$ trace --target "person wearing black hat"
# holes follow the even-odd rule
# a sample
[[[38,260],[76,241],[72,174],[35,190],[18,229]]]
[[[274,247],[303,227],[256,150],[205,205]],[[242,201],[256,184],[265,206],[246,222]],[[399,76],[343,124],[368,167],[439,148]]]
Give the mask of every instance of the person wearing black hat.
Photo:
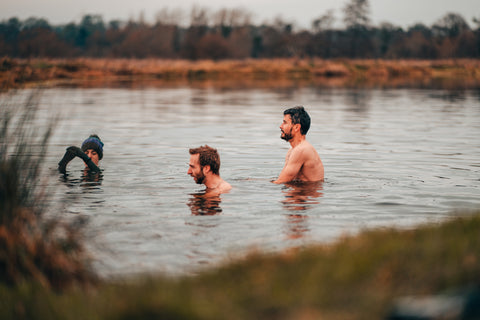
[[[92,134],[83,142],[81,148],[75,146],[71,146],[67,148],[65,153],[62,159],[58,164],[58,168],[59,172],[65,174],[68,163],[76,157],[78,157],[85,162],[85,166],[89,168],[93,172],[99,172],[100,170],[98,166],[100,161],[103,157],[103,148],[104,144],[98,136],[99,135]]]

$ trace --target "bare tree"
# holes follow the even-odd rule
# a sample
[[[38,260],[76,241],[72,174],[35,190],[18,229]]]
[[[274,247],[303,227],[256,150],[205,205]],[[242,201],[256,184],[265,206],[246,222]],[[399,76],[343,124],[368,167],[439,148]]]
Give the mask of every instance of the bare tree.
[[[469,31],[470,27],[466,21],[460,14],[454,13],[448,13],[441,18],[434,24],[432,28],[439,33],[440,36],[456,37],[464,31]]]
[[[252,15],[249,11],[241,8],[237,8],[231,9],[222,8],[213,14],[213,21],[215,26],[240,27],[245,26],[250,24]]]
[[[278,15],[274,18],[272,26],[278,31],[282,33],[286,33],[288,34],[292,33],[294,24],[293,22],[287,21],[280,15]]]
[[[235,8],[230,11],[229,22],[232,27],[241,27],[250,25],[252,20],[252,13],[249,11],[245,9],[241,8]]]
[[[312,22],[312,27],[314,31],[314,32],[318,32],[326,30],[331,30],[335,21],[334,11],[332,10],[328,10],[325,14],[319,17]]]
[[[194,5],[191,10],[190,17],[190,26],[195,27],[204,26],[208,26],[209,14],[210,16],[208,8],[195,5]]]
[[[370,37],[368,30],[370,21],[369,14],[369,4],[368,0],[351,0],[344,6],[344,19],[347,29],[347,35],[348,43],[346,49],[347,49],[346,53],[348,57],[357,58],[357,57],[366,58],[370,58],[374,57],[374,46],[372,37]]]
[[[244,27],[249,25],[251,20],[251,13],[245,10],[240,8],[234,9],[229,9],[223,8],[213,13],[212,17],[213,21],[213,25],[216,30],[219,30],[223,37],[228,38],[234,29]]]
[[[182,25],[184,21],[184,13],[181,8],[180,10],[179,8],[174,9],[170,9],[166,7],[164,7],[156,13],[155,18],[156,23],[161,25],[174,26]]]
[[[347,28],[351,28],[355,29],[360,28],[364,28],[368,26],[370,22],[369,14],[370,12],[370,6],[368,0],[350,0],[345,6],[343,10],[345,15],[344,17],[344,21]]]
[[[474,23],[475,25],[476,23],[477,29],[479,29],[480,31],[480,18],[477,19],[475,16],[472,20]]]
[[[221,36],[217,34],[208,34],[203,37],[197,42],[195,47],[196,51],[196,59],[210,59],[217,60],[229,58],[231,54],[229,46],[226,40]]]
[[[253,45],[253,39],[252,34],[249,26],[240,27],[234,28],[228,39],[228,43],[231,50],[232,57],[241,59],[250,57],[252,53]]]
[[[212,17],[214,26],[226,26],[228,25],[228,21],[227,23],[229,12],[228,14],[228,9],[224,8],[223,8],[213,13]]]

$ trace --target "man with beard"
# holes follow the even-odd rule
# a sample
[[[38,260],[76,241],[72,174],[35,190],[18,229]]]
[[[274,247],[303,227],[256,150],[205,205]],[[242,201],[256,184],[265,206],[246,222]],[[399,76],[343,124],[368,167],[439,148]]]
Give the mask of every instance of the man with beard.
[[[291,147],[286,156],[285,164],[278,178],[273,182],[278,184],[293,181],[323,181],[324,177],[324,168],[321,160],[316,150],[306,139],[306,134],[310,127],[310,118],[308,114],[302,106],[298,106],[284,111],[284,116],[282,124],[280,125],[281,133],[281,138],[290,143]]]
[[[206,187],[205,193],[209,194],[219,194],[227,192],[232,188],[231,185],[222,179],[219,174],[220,164],[220,158],[217,150],[206,145],[196,148],[189,149],[190,156],[191,155],[187,174],[193,177],[197,184],[204,184]]]

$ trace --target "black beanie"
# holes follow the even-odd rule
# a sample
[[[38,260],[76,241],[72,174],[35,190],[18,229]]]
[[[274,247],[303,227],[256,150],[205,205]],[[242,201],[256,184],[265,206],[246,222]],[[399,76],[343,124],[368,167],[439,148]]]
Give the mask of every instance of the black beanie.
[[[91,135],[90,137],[85,140],[82,144],[81,148],[83,152],[84,152],[89,149],[96,151],[99,157],[100,161],[103,157],[103,148],[104,144],[97,135]]]

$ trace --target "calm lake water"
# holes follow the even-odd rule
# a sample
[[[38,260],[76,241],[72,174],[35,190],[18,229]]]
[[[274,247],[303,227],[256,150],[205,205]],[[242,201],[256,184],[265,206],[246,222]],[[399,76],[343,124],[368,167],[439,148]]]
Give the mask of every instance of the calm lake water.
[[[333,241],[343,234],[351,234],[366,228],[395,227],[408,228],[422,223],[441,221],[458,209],[479,209],[480,202],[480,91],[413,90],[409,89],[373,90],[301,88],[281,89],[248,89],[228,90],[182,87],[183,88],[95,89],[66,88],[44,89],[40,103],[41,117],[59,113],[61,119],[52,138],[46,165],[50,176],[48,187],[53,192],[54,210],[67,217],[85,217],[89,248],[94,256],[99,273],[109,276],[146,272],[163,272],[170,275],[193,274],[204,268],[240,255],[253,248],[268,251]],[[289,144],[279,138],[284,108],[304,104],[312,119],[312,126],[306,137],[317,149],[325,164],[325,183],[308,186],[275,185],[270,182],[281,171]],[[221,176],[233,186],[233,190],[217,199],[206,199],[201,196],[203,188],[187,175],[190,148],[205,144],[218,148],[222,161]],[[105,143],[101,177],[83,177],[83,163],[77,158],[69,164],[67,180],[54,171],[67,146],[80,144],[90,133],[98,133]],[[26,89],[17,93],[18,102],[29,94]]]

